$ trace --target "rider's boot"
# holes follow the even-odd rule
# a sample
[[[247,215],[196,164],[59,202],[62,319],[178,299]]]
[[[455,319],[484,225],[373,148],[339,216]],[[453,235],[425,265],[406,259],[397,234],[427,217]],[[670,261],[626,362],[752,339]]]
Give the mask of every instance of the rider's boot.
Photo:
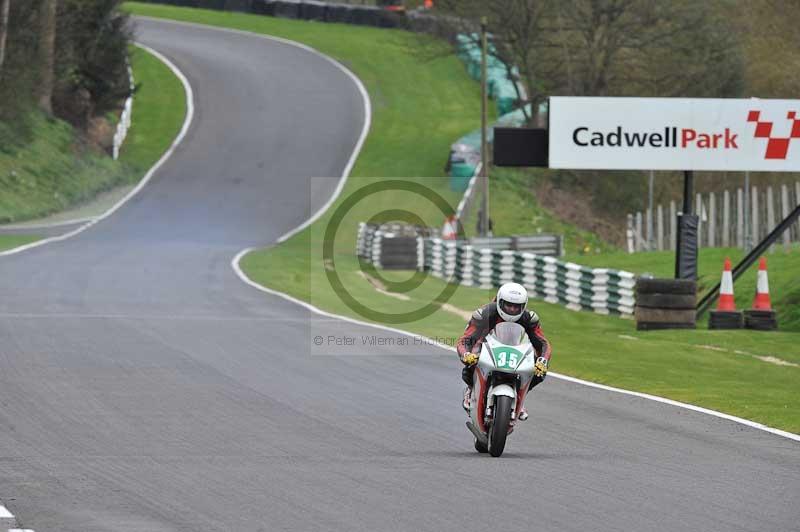
[[[527,411],[525,407],[523,406],[520,410],[520,412],[518,418],[521,421],[525,421],[527,420],[529,416]]]
[[[469,413],[470,405],[470,399],[472,390],[469,386],[465,387],[465,388],[462,406],[467,413]]]

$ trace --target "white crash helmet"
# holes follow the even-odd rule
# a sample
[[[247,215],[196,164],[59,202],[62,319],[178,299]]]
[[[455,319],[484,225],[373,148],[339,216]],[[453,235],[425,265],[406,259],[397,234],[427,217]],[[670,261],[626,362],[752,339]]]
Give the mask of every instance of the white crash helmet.
[[[505,321],[516,322],[520,319],[527,306],[528,296],[526,289],[521,285],[517,283],[506,283],[501,286],[497,292],[496,301],[497,309],[500,315]]]

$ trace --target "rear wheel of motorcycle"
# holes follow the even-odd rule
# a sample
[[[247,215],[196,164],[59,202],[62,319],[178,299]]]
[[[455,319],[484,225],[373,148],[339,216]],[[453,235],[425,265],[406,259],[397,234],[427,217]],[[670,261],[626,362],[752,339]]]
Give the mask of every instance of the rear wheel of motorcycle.
[[[474,446],[476,451],[480,453],[487,453],[488,451],[488,447],[480,442],[477,438],[474,438]]]
[[[510,421],[512,402],[512,398],[505,396],[497,396],[495,400],[493,422],[489,433],[488,446],[488,450],[492,457],[499,457],[503,453]]]

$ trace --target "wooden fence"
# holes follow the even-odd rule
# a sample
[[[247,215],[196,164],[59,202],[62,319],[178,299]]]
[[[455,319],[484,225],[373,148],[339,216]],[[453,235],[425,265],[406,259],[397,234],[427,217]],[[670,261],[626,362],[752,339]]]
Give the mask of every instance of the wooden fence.
[[[693,207],[695,213],[699,215],[698,243],[700,247],[738,247],[749,250],[762,239],[800,203],[800,181],[790,185],[752,187],[746,202],[743,188],[696,195]],[[678,204],[672,200],[667,206],[657,205],[655,209],[628,215],[626,236],[628,252],[674,250],[676,243]],[[800,242],[800,220],[783,234],[781,243],[787,250],[794,242]]]

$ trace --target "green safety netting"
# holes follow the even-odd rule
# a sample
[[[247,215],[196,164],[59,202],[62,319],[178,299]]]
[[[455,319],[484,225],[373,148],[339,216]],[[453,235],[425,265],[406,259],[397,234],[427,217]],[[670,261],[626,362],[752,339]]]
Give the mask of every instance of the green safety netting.
[[[487,63],[487,84],[488,94],[495,102],[499,119],[487,129],[488,142],[493,142],[493,130],[494,126],[519,127],[525,125],[525,114],[521,108],[517,108],[518,94],[514,80],[519,74],[517,67],[513,67],[510,77],[507,67],[496,57],[496,48],[490,42]],[[463,192],[466,188],[480,161],[480,149],[481,133],[479,128],[462,137],[452,144],[448,167],[450,178],[451,190]],[[478,34],[459,34],[456,38],[456,54],[465,64],[469,75],[476,80],[481,80],[481,53]],[[546,104],[542,104],[540,112],[546,109]]]
[[[457,140],[451,147],[449,170],[451,190],[462,192],[467,188],[470,178],[474,173],[480,160],[480,144],[481,140],[480,127]],[[522,108],[518,108],[502,115],[496,122],[488,127],[487,136],[488,142],[493,142],[493,127],[520,127],[525,125],[525,114]],[[547,108],[546,103],[542,103],[539,108],[539,113],[545,113]],[[526,105],[526,110],[530,111],[530,106]]]
[[[518,75],[518,70],[514,67],[510,76],[507,68],[496,56],[496,49],[490,42],[489,47],[489,54],[487,58],[487,88],[489,97],[496,101],[498,114],[501,115],[510,112],[515,106],[517,99],[517,92],[515,88],[513,78]],[[459,34],[456,39],[457,43],[456,50],[457,55],[465,64],[469,75],[477,81],[481,79],[481,53],[477,34]]]

